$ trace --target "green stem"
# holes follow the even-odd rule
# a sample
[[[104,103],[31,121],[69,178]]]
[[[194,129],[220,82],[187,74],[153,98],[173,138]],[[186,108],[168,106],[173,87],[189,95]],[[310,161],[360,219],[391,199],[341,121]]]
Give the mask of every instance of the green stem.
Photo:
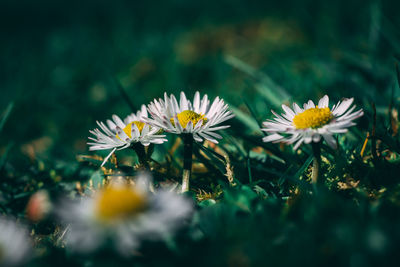
[[[145,147],[140,143],[135,143],[133,146],[133,148],[135,151],[138,157],[139,162],[146,170],[150,170],[147,156],[145,149]]]
[[[184,143],[184,162],[182,178],[182,193],[189,191],[189,183],[191,176],[192,163],[193,143],[193,135],[191,134],[182,134],[182,138]]]
[[[321,184],[322,182],[319,176],[320,176],[321,157],[321,150],[320,143],[316,143],[312,142],[313,157],[312,176],[312,182],[314,185]]]

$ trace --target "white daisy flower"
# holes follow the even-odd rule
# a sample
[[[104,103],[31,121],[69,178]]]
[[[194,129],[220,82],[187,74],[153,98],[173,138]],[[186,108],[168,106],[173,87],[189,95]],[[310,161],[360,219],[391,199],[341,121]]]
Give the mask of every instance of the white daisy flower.
[[[139,246],[142,240],[157,239],[162,239],[167,236],[172,234],[189,216],[192,210],[192,205],[190,201],[182,196],[170,191],[159,190],[154,193],[148,191],[148,179],[141,177],[135,186],[124,184],[111,184],[95,193],[92,197],[83,197],[79,202],[72,202],[64,203],[59,210],[59,214],[61,218],[67,225],[65,239],[67,247],[76,252],[83,253],[89,253],[105,245],[107,241],[111,241],[112,244],[120,254],[127,256],[132,255]]]
[[[27,229],[8,218],[0,217],[0,266],[17,266],[21,265],[30,259],[32,246],[29,236],[29,233]]]
[[[142,104],[141,110],[128,116],[122,121],[117,115],[113,115],[111,120],[107,120],[105,125],[103,122],[96,121],[99,127],[101,128],[88,131],[96,137],[88,137],[92,142],[88,142],[89,148],[90,151],[101,150],[112,150],[104,160],[101,166],[105,164],[111,155],[117,150],[121,150],[130,147],[136,143],[140,143],[145,146],[147,146],[151,143],[160,144],[166,141],[165,135],[160,135],[160,128],[152,126],[143,121],[148,117],[146,106]]]
[[[200,93],[196,91],[194,98],[193,103],[185,97],[185,93],[181,91],[179,104],[172,93],[169,98],[165,92],[164,99],[155,100],[148,105],[148,109],[153,119],[145,119],[146,122],[162,129],[167,132],[177,134],[187,133],[192,134],[194,139],[199,142],[203,141],[203,138],[215,143],[218,143],[217,139],[223,138],[215,132],[230,127],[229,125],[216,126],[235,116],[228,109],[228,105],[224,103],[224,101],[218,97],[215,98],[211,105],[207,95],[204,95],[202,99],[200,99]]]
[[[303,109],[299,107],[295,102],[292,109],[285,105],[281,105],[285,113],[279,115],[273,111],[272,112],[276,117],[272,120],[268,120],[262,124],[266,128],[261,129],[269,134],[263,138],[263,142],[284,142],[290,144],[295,143],[294,150],[296,150],[303,142],[307,144],[313,142],[320,142],[322,136],[329,146],[336,149],[337,145],[335,138],[332,136],[335,134],[348,132],[347,128],[355,125],[354,120],[360,117],[364,114],[362,109],[355,111],[355,105],[350,108],[353,102],[354,98],[344,99],[341,103],[340,101],[330,109],[329,106],[329,99],[327,95],[320,99],[317,106],[310,100],[303,105]]]

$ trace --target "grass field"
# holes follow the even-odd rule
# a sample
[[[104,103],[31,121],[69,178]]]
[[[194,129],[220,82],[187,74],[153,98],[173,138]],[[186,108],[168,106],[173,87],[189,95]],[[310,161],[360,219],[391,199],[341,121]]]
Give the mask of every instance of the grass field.
[[[0,3],[0,211],[0,264],[38,266],[274,266],[396,266],[400,237],[400,145],[399,122],[400,90],[400,20],[398,14],[400,4],[396,1],[311,1],[210,1],[185,1],[173,0],[161,2],[113,1],[21,1],[17,3],[7,0]],[[89,131],[97,127],[96,121],[105,121],[115,114],[123,118],[167,93],[178,97],[182,90],[191,101],[197,91],[213,100],[216,96],[223,99],[235,117],[223,123],[231,127],[217,132],[223,137],[218,144],[208,141],[193,143],[193,157],[187,156],[182,136],[164,131],[166,143],[147,146],[148,164],[131,148],[118,151],[100,168],[110,150],[89,151],[88,141]],[[86,217],[69,212],[63,203],[80,199],[91,199],[116,180],[135,185],[144,168],[151,173],[150,199],[160,190],[171,190],[170,203],[176,205],[159,222],[182,211],[182,218],[162,223],[157,227],[165,229],[157,238],[143,230],[133,244],[112,237],[119,228],[112,224],[98,242],[103,222],[75,232],[82,245],[91,238],[97,247],[89,252],[69,246],[68,235],[74,232],[73,223]],[[281,115],[282,104],[305,103],[310,99],[316,102],[325,95],[329,95],[330,105],[354,97],[354,104],[365,113],[347,133],[336,134],[336,150],[322,140],[318,184],[312,182],[315,153],[311,144],[303,144],[297,149],[283,143],[265,143],[262,123],[274,117],[271,109]],[[26,231],[26,241],[17,244],[17,234],[1,225],[3,220],[15,222]],[[180,193],[182,177],[188,158],[192,158],[189,192]],[[118,197],[105,203],[105,211],[115,215]],[[140,230],[155,221],[150,218]],[[124,228],[121,235],[128,236],[130,232]],[[82,212],[91,213],[82,203]]]

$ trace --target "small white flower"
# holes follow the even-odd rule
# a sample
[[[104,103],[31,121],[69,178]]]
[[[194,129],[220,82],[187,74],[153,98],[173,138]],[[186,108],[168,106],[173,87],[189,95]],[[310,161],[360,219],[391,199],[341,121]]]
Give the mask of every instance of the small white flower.
[[[191,202],[182,196],[172,192],[159,190],[153,194],[147,190],[149,181],[143,177],[138,180],[135,186],[124,184],[111,184],[95,193],[92,197],[87,196],[83,198],[78,202],[68,202],[61,206],[59,210],[59,214],[62,220],[68,225],[65,240],[67,247],[76,252],[83,253],[90,253],[102,246],[109,240],[116,249],[122,255],[129,256],[139,247],[142,240],[157,239],[161,239],[173,233],[183,222],[191,214],[192,206]]]
[[[217,139],[223,138],[215,132],[230,127],[229,125],[216,126],[219,124],[234,117],[231,111],[228,110],[228,105],[224,103],[224,101],[217,96],[211,105],[207,95],[204,95],[202,99],[200,99],[200,93],[196,91],[194,98],[193,103],[185,97],[185,93],[181,91],[179,104],[172,93],[169,98],[165,92],[164,99],[155,100],[148,105],[148,109],[153,119],[144,119],[150,124],[160,128],[167,132],[176,134],[189,133],[193,134],[193,138],[199,142],[203,141],[203,138],[215,143],[218,143]]]
[[[307,144],[313,142],[320,142],[322,136],[330,147],[336,149],[337,145],[336,141],[333,135],[340,133],[345,133],[349,130],[347,128],[355,125],[354,120],[360,117],[364,114],[362,109],[354,112],[355,105],[350,108],[353,102],[354,98],[344,99],[341,103],[340,101],[330,109],[329,106],[329,99],[327,95],[320,99],[317,106],[310,100],[303,105],[303,109],[299,107],[295,102],[292,109],[285,105],[281,105],[285,113],[279,115],[273,111],[272,112],[276,117],[272,120],[268,120],[262,124],[265,128],[261,129],[270,135],[263,138],[263,142],[284,142],[290,144],[295,143],[294,147],[295,151],[303,142]]]
[[[99,150],[112,150],[104,160],[101,166],[103,166],[111,155],[117,150],[121,150],[130,147],[132,144],[140,142],[142,145],[147,146],[151,143],[160,144],[166,141],[165,135],[160,135],[160,129],[156,127],[151,126],[144,121],[148,115],[145,105],[142,105],[141,110],[128,116],[122,121],[117,115],[113,115],[111,120],[107,120],[105,125],[103,122],[96,121],[99,127],[101,128],[88,131],[95,136],[95,138],[91,137],[88,138],[94,142],[88,142],[89,148],[90,151]]]
[[[28,260],[29,260],[31,252],[32,246],[29,236],[28,230],[22,226],[17,224],[12,220],[8,218],[0,217],[0,266],[16,266],[21,265]]]

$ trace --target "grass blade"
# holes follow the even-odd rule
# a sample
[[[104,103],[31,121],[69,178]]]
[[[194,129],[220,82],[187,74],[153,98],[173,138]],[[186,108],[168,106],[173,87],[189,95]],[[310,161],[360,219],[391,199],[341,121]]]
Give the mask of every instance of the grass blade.
[[[13,109],[14,105],[14,102],[11,102],[7,107],[4,113],[4,115],[0,122],[0,133],[1,133],[4,126]]]
[[[237,58],[229,55],[225,57],[225,62],[230,65],[238,69],[247,74],[256,80],[255,88],[265,99],[276,107],[279,107],[284,102],[290,99],[290,95],[284,88],[277,84],[266,74],[256,69],[248,64]]]

